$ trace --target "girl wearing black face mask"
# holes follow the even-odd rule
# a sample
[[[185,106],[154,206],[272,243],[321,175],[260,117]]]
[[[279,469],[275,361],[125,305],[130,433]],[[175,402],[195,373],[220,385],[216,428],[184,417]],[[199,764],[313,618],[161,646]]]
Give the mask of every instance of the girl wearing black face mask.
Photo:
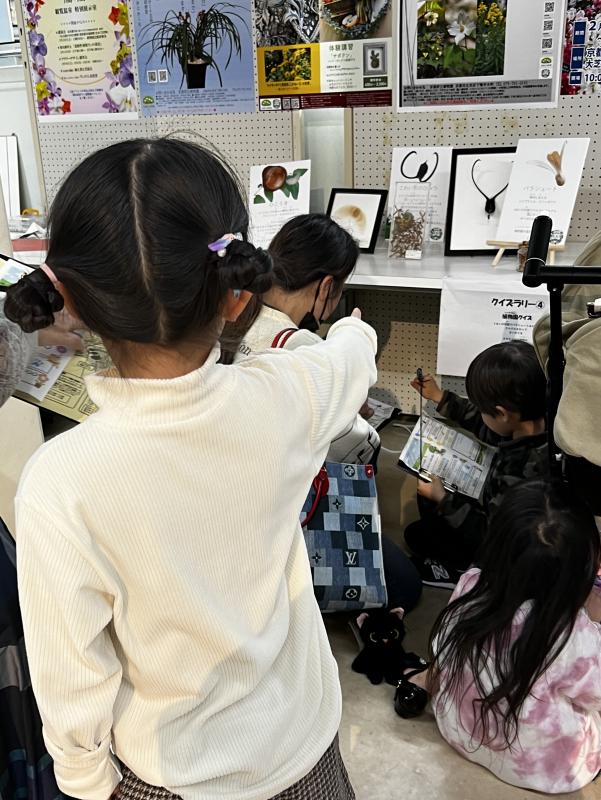
[[[317,333],[321,323],[329,318],[339,304],[345,283],[354,269],[359,253],[358,246],[349,234],[328,216],[321,214],[300,215],[286,223],[270,244],[269,251],[273,261],[274,287],[262,296],[255,295],[236,323],[227,323],[221,339],[222,363],[238,362],[276,346],[290,349],[318,343],[322,340]],[[407,613],[417,605],[422,591],[421,580],[411,561],[388,537],[383,536],[383,558],[390,608],[403,608]],[[381,442],[376,431],[359,412],[354,422],[331,445],[326,460],[344,463],[374,463]]]
[[[286,223],[270,244],[269,251],[272,258],[275,279],[273,288],[262,296],[255,295],[237,322],[227,325],[221,340],[223,363],[239,362],[250,356],[277,346],[292,349],[321,342],[317,332],[321,324],[330,317],[340,302],[344,284],[354,269],[359,253],[358,246],[348,232],[327,216],[322,214],[300,215]],[[371,463],[380,444],[377,432],[358,414],[355,424],[333,443],[328,456],[328,460],[349,463]]]

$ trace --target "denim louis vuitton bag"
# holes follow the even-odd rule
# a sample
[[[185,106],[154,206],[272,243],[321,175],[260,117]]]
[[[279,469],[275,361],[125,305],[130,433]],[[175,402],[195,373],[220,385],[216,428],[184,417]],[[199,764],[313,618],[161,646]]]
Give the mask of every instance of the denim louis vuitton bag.
[[[382,553],[380,519],[373,466],[327,462],[315,479],[304,506],[302,524],[312,572],[314,589],[319,606],[323,612],[354,611],[385,606],[387,602]]]

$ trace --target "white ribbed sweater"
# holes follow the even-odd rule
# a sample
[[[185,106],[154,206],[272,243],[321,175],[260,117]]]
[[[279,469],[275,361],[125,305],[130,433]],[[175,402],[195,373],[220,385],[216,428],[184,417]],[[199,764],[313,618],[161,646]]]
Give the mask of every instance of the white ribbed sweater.
[[[341,703],[337,670],[314,597],[308,560],[298,519],[308,488],[333,439],[355,415],[375,377],[376,336],[370,327],[353,318],[335,324],[325,344],[249,359],[241,366],[219,366],[216,350],[201,369],[175,380],[129,380],[93,377],[87,387],[99,410],[88,422],[44,445],[28,465],[17,496],[17,533],[20,594],[33,684],[42,714],[46,741],[62,791],[77,798],[107,800],[119,779],[109,748],[147,783],[165,786],[187,800],[266,800],[296,782],[314,766],[334,738],[340,721]]]

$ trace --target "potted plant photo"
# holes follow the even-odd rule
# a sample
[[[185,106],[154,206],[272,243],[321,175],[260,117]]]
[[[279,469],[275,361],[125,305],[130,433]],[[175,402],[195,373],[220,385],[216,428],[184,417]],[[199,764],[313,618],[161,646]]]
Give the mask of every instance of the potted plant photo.
[[[161,54],[161,62],[172,66],[177,61],[182,69],[182,86],[185,78],[188,89],[205,89],[206,74],[209,67],[215,69],[219,79],[220,86],[223,86],[222,73],[217,61],[217,55],[222,48],[227,49],[227,59],[223,69],[227,70],[233,56],[241,58],[242,46],[240,34],[237,26],[241,24],[248,29],[246,22],[238,12],[242,7],[228,3],[215,3],[193,17],[189,12],[181,12],[169,11],[163,20],[157,21],[145,27],[145,31],[152,35],[141,46],[151,45],[152,54]]]

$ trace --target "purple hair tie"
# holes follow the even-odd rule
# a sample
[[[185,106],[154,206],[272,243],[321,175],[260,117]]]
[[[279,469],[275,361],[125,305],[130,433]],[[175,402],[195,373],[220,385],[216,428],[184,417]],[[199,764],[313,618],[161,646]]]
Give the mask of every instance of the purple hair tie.
[[[227,248],[231,243],[232,241],[237,240],[242,241],[243,237],[241,233],[232,234],[230,233],[224,235],[218,240],[209,244],[208,248],[211,252],[215,252],[221,258],[225,257]]]

